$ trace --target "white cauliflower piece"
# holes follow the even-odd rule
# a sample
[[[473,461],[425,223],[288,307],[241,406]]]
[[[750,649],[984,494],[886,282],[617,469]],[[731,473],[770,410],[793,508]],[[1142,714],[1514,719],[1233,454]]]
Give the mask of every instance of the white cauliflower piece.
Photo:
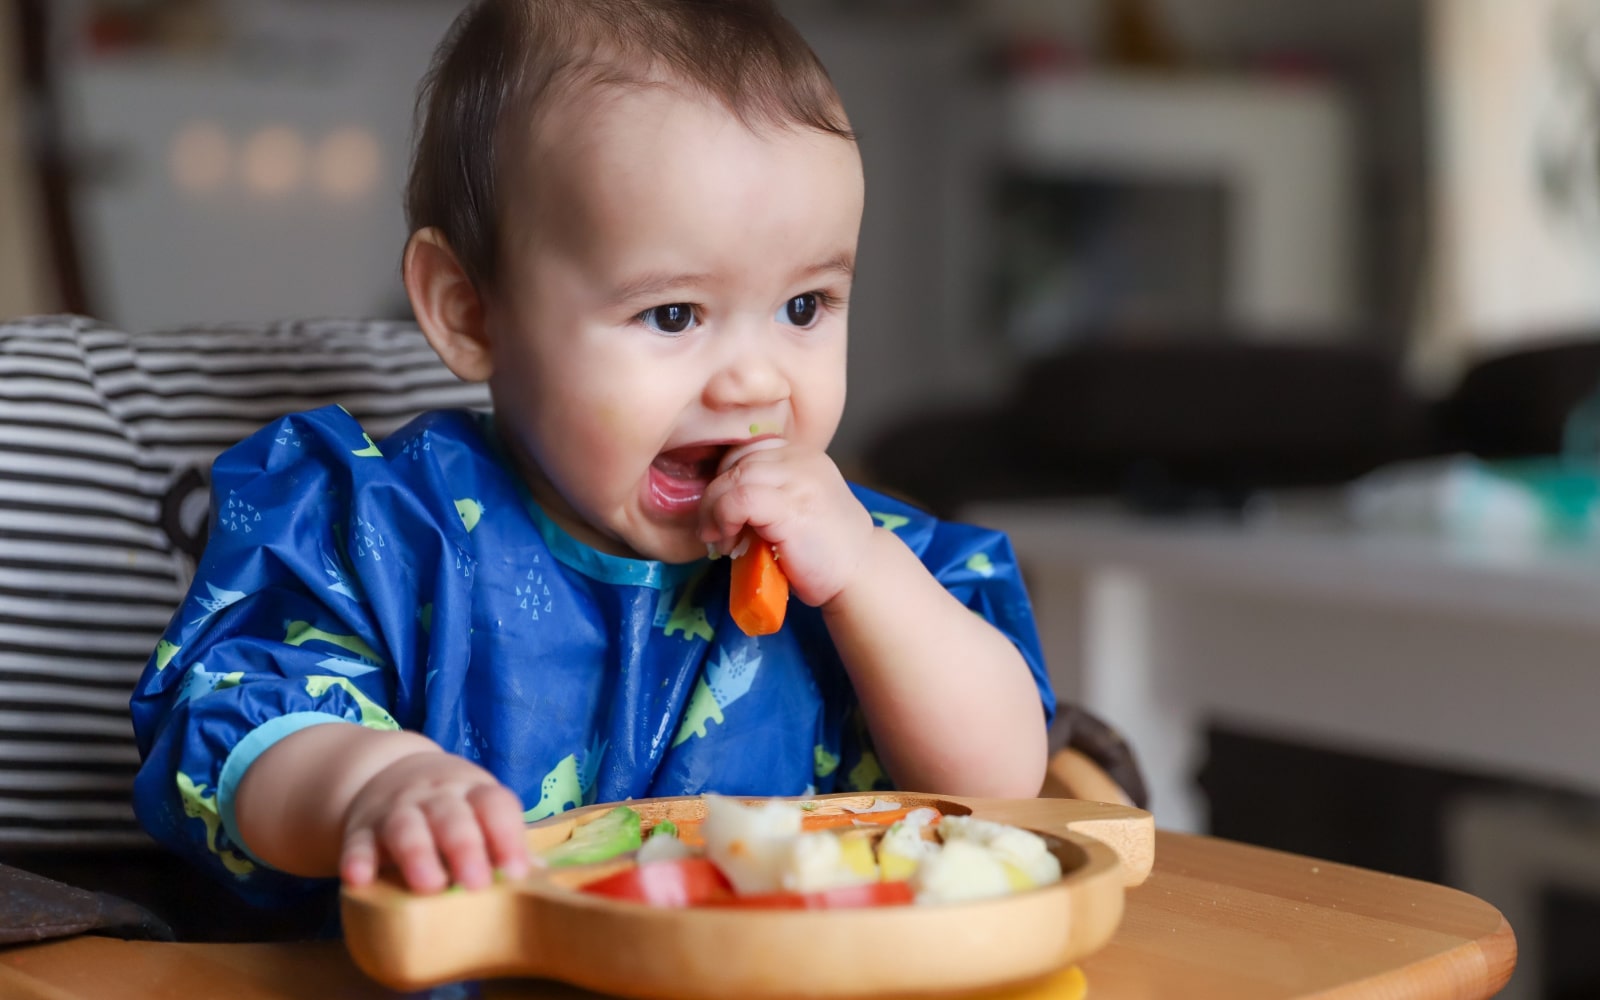
[[[846,859],[842,838],[827,831],[798,836],[787,842],[786,851],[782,859],[779,879],[783,890],[805,893],[865,884],[876,881],[876,872],[865,873],[855,870]]]
[[[939,827],[941,838],[948,844],[955,841],[966,841],[985,847],[1023,874],[1032,886],[1051,885],[1061,878],[1060,862],[1049,850],[1045,840],[1034,833],[1012,826],[965,816],[952,816],[944,818]]]
[[[637,863],[641,865],[657,862],[679,860],[690,857],[694,854],[693,849],[674,836],[658,835],[647,838],[636,855]]]
[[[1007,895],[1013,891],[1012,881],[1004,863],[990,850],[969,840],[951,840],[920,864],[911,879],[917,903],[948,903],[986,899]]]
[[[922,862],[940,851],[939,843],[925,838],[924,833],[939,814],[931,809],[915,810],[899,822],[892,824],[884,834],[879,844],[878,855],[883,878],[890,881],[908,879]]]
[[[771,802],[751,807],[722,797],[707,796],[707,815],[702,827],[707,857],[724,873],[740,896],[774,892],[780,889],[787,859],[792,850],[791,842],[799,838],[804,813],[791,803]]]

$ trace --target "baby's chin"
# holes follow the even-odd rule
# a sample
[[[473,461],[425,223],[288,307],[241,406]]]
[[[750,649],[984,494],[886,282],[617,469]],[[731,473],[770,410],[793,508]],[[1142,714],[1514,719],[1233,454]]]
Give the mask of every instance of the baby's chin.
[[[652,532],[652,537],[638,540],[635,549],[639,557],[671,564],[690,563],[707,558],[707,545],[699,540],[694,529],[687,528],[677,531]]]
[[[698,520],[693,518],[686,518],[677,523],[636,516],[619,518],[606,529],[597,528],[592,521],[582,525],[582,539],[597,549],[612,555],[677,564],[691,563],[707,558],[707,545],[698,539]]]

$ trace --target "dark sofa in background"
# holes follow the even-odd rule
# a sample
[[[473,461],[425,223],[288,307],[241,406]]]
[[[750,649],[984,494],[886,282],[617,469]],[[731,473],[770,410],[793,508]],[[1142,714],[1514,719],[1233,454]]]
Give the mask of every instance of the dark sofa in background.
[[[1497,459],[1553,454],[1560,450],[1563,425],[1574,408],[1600,386],[1600,340],[1577,339],[1485,360],[1472,367],[1448,396],[1430,400],[1411,388],[1395,358],[1373,350],[1336,346],[1224,342],[1211,338],[1088,346],[1029,364],[1004,403],[990,407],[914,414],[878,438],[864,459],[875,484],[919,500],[948,517],[972,502],[1115,495],[1143,512],[1175,512],[1199,507],[1235,509],[1260,490],[1338,485],[1391,462],[1459,452]]]

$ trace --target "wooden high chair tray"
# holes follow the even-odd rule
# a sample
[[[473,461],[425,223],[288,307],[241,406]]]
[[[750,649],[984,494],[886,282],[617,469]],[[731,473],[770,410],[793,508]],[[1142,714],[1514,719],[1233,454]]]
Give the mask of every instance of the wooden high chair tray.
[[[985,800],[891,792],[883,796],[910,807],[932,807],[947,815],[968,814],[1029,829],[1045,837],[1064,870],[1061,882],[1007,897],[970,903],[831,910],[666,909],[583,894],[575,886],[618,870],[622,863],[539,871],[519,881],[472,892],[414,895],[390,880],[343,892],[342,911],[346,944],[355,962],[370,976],[393,989],[417,990],[452,981],[507,976],[555,979],[604,993],[659,1000],[716,1000],[956,993],[1043,977],[1096,951],[1109,940],[1123,914],[1123,888],[1141,884],[1153,863],[1154,827],[1149,813],[1127,807],[1065,799]],[[540,852],[568,838],[572,830],[614,807],[597,804],[528,827],[529,848]],[[703,799],[681,798],[628,801],[648,825],[664,820],[691,821],[705,817]],[[846,794],[808,798],[821,806],[867,807],[875,796]]]

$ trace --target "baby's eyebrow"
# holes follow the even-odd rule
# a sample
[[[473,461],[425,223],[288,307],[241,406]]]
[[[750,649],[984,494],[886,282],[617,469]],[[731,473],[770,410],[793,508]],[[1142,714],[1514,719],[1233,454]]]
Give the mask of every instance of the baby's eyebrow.
[[[807,278],[832,272],[840,274],[847,278],[853,278],[855,267],[855,254],[846,251],[838,254],[818,264],[812,266],[800,272],[801,276]]]
[[[616,305],[657,297],[678,289],[697,287],[712,283],[715,279],[713,275],[704,273],[650,272],[630,279],[618,285],[607,297],[609,304]],[[797,272],[797,279],[807,279],[830,273],[839,274],[847,278],[853,278],[855,266],[855,254],[845,251]]]
[[[652,272],[632,278],[621,284],[609,294],[608,299],[611,304],[621,304],[644,298],[653,298],[668,291],[680,288],[705,285],[713,280],[710,274]]]

